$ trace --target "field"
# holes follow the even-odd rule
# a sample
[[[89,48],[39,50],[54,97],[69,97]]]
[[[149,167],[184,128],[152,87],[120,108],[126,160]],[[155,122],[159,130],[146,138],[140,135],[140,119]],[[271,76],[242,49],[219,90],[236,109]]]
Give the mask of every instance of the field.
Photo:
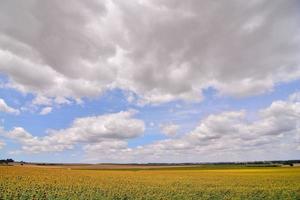
[[[92,170],[82,169],[74,169],[67,167],[57,167],[51,168],[47,167],[19,166],[0,166],[0,199],[98,199],[156,199],[176,199],[180,200],[189,199],[283,199],[300,199],[300,167],[270,167],[218,168],[187,167],[160,169],[156,168],[152,169],[142,168],[128,169],[116,169],[112,170],[104,169],[96,169]]]

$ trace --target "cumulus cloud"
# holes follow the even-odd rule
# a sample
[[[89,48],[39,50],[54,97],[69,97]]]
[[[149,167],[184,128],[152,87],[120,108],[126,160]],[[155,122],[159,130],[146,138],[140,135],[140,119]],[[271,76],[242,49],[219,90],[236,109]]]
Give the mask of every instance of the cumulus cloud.
[[[98,96],[111,89],[118,88],[134,93],[137,97],[137,104],[157,104],[179,99],[187,101],[200,101],[202,97],[202,90],[211,86],[221,94],[241,97],[271,91],[275,84],[300,78],[300,62],[298,54],[300,49],[299,4],[297,0],[252,1],[247,3],[235,0],[223,2],[190,0],[183,2],[179,0],[163,0],[127,1],[111,0],[101,1],[93,0],[88,2],[77,0],[72,1],[72,6],[57,0],[40,1],[32,0],[20,3],[16,0],[3,0],[0,4],[0,72],[8,76],[9,80],[8,86],[24,92],[55,99],[77,99]]]
[[[269,159],[282,159],[281,155],[286,159],[300,149],[300,101],[289,98],[285,101],[275,101],[269,106],[258,111],[254,120],[249,118],[247,111],[243,110],[233,111],[227,111],[209,115],[200,121],[198,125],[192,130],[180,136],[156,141],[135,147],[129,147],[128,140],[136,138],[143,134],[145,127],[144,122],[138,119],[134,118],[136,111],[126,111],[115,113],[81,118],[75,119],[69,128],[57,130],[49,130],[47,136],[34,136],[21,127],[16,127],[10,131],[2,131],[4,136],[18,142],[22,145],[21,151],[31,153],[52,152],[61,151],[74,148],[75,145],[81,145],[88,161],[99,162],[182,162],[215,161],[223,161]],[[274,155],[274,151],[280,153]]]
[[[55,98],[50,98],[45,96],[41,96],[39,95],[35,97],[32,102],[32,105],[41,106],[50,106],[54,104],[59,104],[57,105],[64,104],[70,104],[73,102],[68,99],[60,96],[59,96]]]
[[[115,113],[91,117],[77,118],[69,128],[58,130],[49,130],[48,135],[41,137],[34,136],[21,127],[15,127],[13,130],[5,132],[4,135],[9,138],[17,141],[22,144],[22,150],[26,152],[38,153],[42,152],[61,151],[68,149],[72,149],[76,144],[97,144],[97,148],[108,146],[116,147],[118,145],[126,143],[126,140],[138,137],[142,135],[145,130],[143,121],[133,118],[135,111],[125,111],[123,112]],[[96,149],[87,145],[86,148]],[[111,143],[107,141],[112,141],[112,145]]]
[[[54,108],[60,108],[64,105],[71,105],[75,103],[80,104],[83,102],[81,99],[71,99],[59,96],[57,97],[49,97],[41,95],[37,95],[30,102],[24,103],[26,104],[19,109],[25,112],[36,113],[37,113],[41,115],[46,115],[50,113],[51,113]]]
[[[0,111],[3,112],[17,115],[20,114],[20,111],[17,109],[11,107],[7,105],[5,101],[4,100],[0,98]]]
[[[162,133],[168,136],[176,136],[176,134],[177,134],[180,127],[179,125],[171,123],[167,124],[164,124],[160,125],[160,130],[161,128]]]
[[[68,4],[57,1],[49,1],[41,2],[33,0],[21,4],[17,1],[1,1],[0,39],[1,47],[0,55],[1,61],[0,66],[0,70],[9,76],[10,80],[10,86],[24,92],[28,92],[37,93],[46,96],[51,96],[56,97],[63,93],[63,97],[79,98],[85,96],[95,96],[101,94],[102,90],[106,87],[106,83],[110,83],[110,77],[114,70],[108,65],[102,66],[102,61],[114,53],[114,46],[110,45],[111,41],[106,39],[105,35],[109,28],[104,28],[106,21],[101,19],[106,9],[102,2],[92,1],[84,3],[80,1],[74,1],[70,7]],[[103,30],[97,30],[101,26]]]
[[[193,130],[178,138],[173,138],[156,141],[150,144],[133,148],[124,145],[115,145],[112,147],[114,154],[106,154],[104,150],[90,144],[85,150],[88,158],[94,158],[109,162],[113,160],[116,162],[184,162],[210,161],[221,161],[269,159],[282,159],[282,154],[285,159],[294,152],[299,150],[300,128],[300,101],[275,101],[268,107],[261,110],[257,113],[257,119],[250,121],[247,117],[247,112],[243,110],[239,111],[228,111],[210,115],[202,120]],[[101,154],[101,158],[94,156]]]
[[[52,107],[45,107],[40,111],[40,115],[46,115],[52,112]]]

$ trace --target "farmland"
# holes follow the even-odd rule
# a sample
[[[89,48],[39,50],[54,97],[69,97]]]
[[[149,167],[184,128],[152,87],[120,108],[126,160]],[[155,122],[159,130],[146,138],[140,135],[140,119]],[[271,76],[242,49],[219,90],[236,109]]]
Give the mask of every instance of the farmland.
[[[50,168],[46,167],[20,166],[0,166],[0,199],[167,199],[256,199],[300,199],[300,167],[272,167],[226,168],[206,168],[196,167],[157,169],[130,168],[109,170],[105,169],[92,170],[61,167]]]

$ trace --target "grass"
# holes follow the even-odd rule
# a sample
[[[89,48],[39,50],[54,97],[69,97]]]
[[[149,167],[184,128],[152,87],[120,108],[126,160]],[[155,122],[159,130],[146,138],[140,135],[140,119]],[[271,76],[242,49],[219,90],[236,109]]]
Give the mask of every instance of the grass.
[[[8,166],[0,166],[0,199],[109,199],[167,199],[176,199],[180,200],[189,199],[294,199],[300,199],[300,167],[294,167],[284,168],[280,167],[249,167],[231,168],[228,166],[217,166],[220,168],[208,167],[182,167],[178,168],[150,169],[104,170],[87,170],[59,168]]]

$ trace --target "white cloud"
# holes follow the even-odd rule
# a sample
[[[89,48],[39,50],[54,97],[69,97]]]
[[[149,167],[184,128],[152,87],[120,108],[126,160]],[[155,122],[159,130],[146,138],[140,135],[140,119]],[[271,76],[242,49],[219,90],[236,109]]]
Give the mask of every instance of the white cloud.
[[[126,147],[125,144],[112,148],[114,155],[108,154],[101,148],[97,148],[97,144],[91,145],[84,149],[87,154],[87,158],[93,158],[101,154],[101,158],[97,157],[98,161],[109,162],[113,161],[118,162],[187,162],[210,161],[229,161],[277,159],[292,159],[295,154],[295,151],[299,151],[300,127],[300,101],[286,101],[275,101],[268,107],[257,112],[257,119],[253,121],[247,120],[247,111],[232,111],[222,112],[218,114],[210,115],[202,120],[193,130],[178,138],[172,138],[164,140],[156,141],[150,144],[134,148]]]
[[[293,102],[300,101],[300,92],[295,92],[297,93],[293,93],[293,94],[289,96],[289,100]]]
[[[4,136],[18,142],[22,145],[21,151],[31,153],[52,152],[65,150],[74,148],[75,145],[81,144],[86,156],[87,160],[95,162],[187,162],[210,161],[223,161],[269,159],[290,159],[300,149],[299,145],[300,133],[300,101],[275,101],[268,107],[258,111],[255,120],[249,120],[246,111],[228,111],[210,115],[200,121],[198,125],[192,130],[179,137],[155,141],[152,143],[130,148],[127,143],[130,139],[137,138],[143,134],[145,127],[143,121],[133,118],[135,111],[129,111],[90,117],[78,118],[67,129],[53,130],[48,131],[48,135],[41,137],[34,136],[22,128],[17,127],[10,131],[4,132]],[[281,152],[274,155],[274,151]]]
[[[6,136],[7,136],[12,139],[15,139],[19,141],[24,141],[35,138],[32,135],[26,131],[21,127],[15,127],[14,129],[8,132]]]
[[[58,130],[49,130],[48,135],[43,137],[33,136],[21,127],[16,127],[12,130],[5,133],[5,136],[11,139],[16,140],[22,144],[22,150],[26,152],[38,153],[42,152],[61,151],[68,149],[72,149],[76,144],[91,144],[95,143],[99,146],[100,143],[106,145],[108,144],[107,140],[112,141],[116,144],[126,142],[127,139],[139,137],[143,134],[145,127],[143,121],[133,118],[135,111],[125,111],[123,112],[115,113],[97,116],[80,118],[74,120],[72,124],[69,128]]]
[[[17,109],[11,107],[7,105],[5,101],[4,100],[0,98],[0,112],[3,112],[12,114],[19,115],[20,113],[21,112]]]
[[[116,150],[120,150],[128,148],[127,147],[127,143],[126,141],[114,140],[106,140],[108,141],[104,141],[94,144],[88,144],[83,147],[84,150],[89,152],[90,151],[100,151],[115,152]]]
[[[48,106],[52,105],[52,99],[44,96],[37,96],[32,100],[32,104],[35,105],[41,105]]]
[[[6,143],[0,140],[0,149],[4,148],[6,144],[4,144]]]
[[[177,134],[180,127],[179,125],[171,123],[167,124],[164,124],[160,125],[160,128],[162,132],[163,133],[168,136],[176,136],[176,134]]]
[[[55,97],[49,97],[41,95],[36,95],[31,102],[27,102],[25,105],[20,108],[23,111],[27,111],[33,113],[38,113],[41,115],[49,114],[55,108],[53,107],[59,108],[63,105],[70,105],[75,103],[80,104],[83,102],[79,99],[76,99],[74,100],[59,96]]]
[[[190,0],[183,2],[179,0],[120,1],[116,0],[98,1],[94,0],[87,2],[78,0],[74,0],[71,6],[58,0],[38,1],[32,0],[20,3],[16,0],[3,0],[0,4],[0,72],[6,74],[9,79],[8,86],[26,93],[32,93],[41,97],[53,99],[77,100],[81,98],[98,96],[111,89],[118,88],[137,94],[137,103],[142,105],[147,103],[156,104],[179,99],[187,101],[200,101],[202,97],[202,90],[212,86],[221,94],[242,97],[271,91],[275,84],[300,78],[300,59],[298,55],[300,48],[300,29],[298,23],[300,15],[297,1],[276,0],[272,1],[263,0],[247,3],[235,0],[223,2]]]
[[[40,115],[46,115],[52,112],[52,107],[45,107],[40,111]]]

